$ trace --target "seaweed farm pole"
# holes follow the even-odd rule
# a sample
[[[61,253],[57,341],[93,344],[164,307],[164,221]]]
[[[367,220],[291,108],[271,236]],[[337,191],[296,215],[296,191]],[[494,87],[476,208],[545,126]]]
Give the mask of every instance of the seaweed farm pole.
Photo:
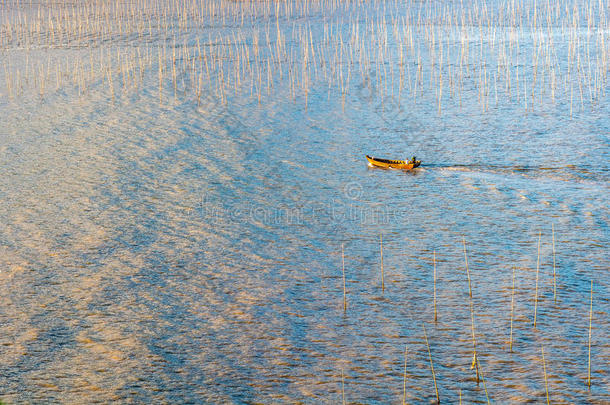
[[[405,344],[404,363],[403,383],[403,393],[402,404],[405,405],[406,401],[406,387],[407,367],[407,344]]]
[[[344,372],[342,367],[341,371],[342,383],[341,387],[342,389],[342,404],[345,405],[346,403],[345,399],[344,382]]]
[[[464,255],[467,273],[468,278],[469,296],[469,306],[471,314],[471,328],[473,348],[473,365],[476,371],[477,385],[479,382],[479,371],[477,355],[476,348],[475,323],[474,316],[474,310],[472,298],[471,282],[466,251],[465,239],[463,236],[463,243]]]
[[[589,328],[588,351],[588,375],[587,384],[590,389],[591,386],[591,341],[592,319],[593,311],[592,313],[593,295],[593,280],[591,280],[591,284],[590,307]]]
[[[478,360],[476,346],[475,324],[473,304],[471,299],[470,301],[471,323],[471,329],[473,348],[473,363],[471,367],[471,370],[473,365],[475,367],[477,384],[479,383],[480,379],[480,373],[478,364]]]
[[[344,259],[344,246],[343,244],[341,245],[342,249],[342,265],[343,285],[343,302],[344,312],[345,312],[347,307],[346,296],[346,288]]]
[[[162,99],[163,81],[163,71],[162,58],[161,49],[159,48],[158,58],[159,60],[158,69],[159,89],[159,103],[162,104],[163,98]]]
[[[555,224],[551,224],[551,228],[553,235],[553,301],[557,302],[557,285],[555,275]]]
[[[470,299],[472,299],[472,296],[471,283],[469,270],[467,257],[466,250],[465,239],[463,236],[463,246],[465,262],[468,280],[469,294]]]
[[[545,383],[545,389],[546,395],[547,405],[550,405],[549,393],[548,388],[548,384],[547,377],[545,360],[544,355],[544,349],[543,345],[541,345],[541,349],[543,366],[544,375]]]
[[[437,401],[437,404],[440,404],[439,392],[438,391],[435,375],[432,359],[431,354],[430,348],[426,332],[425,325],[426,324],[422,323],[423,330],[429,356],[429,359],[432,373]]]
[[[510,328],[510,332],[509,349],[511,353],[512,351],[513,335],[513,330],[514,308],[514,303],[515,281],[515,266],[513,266],[513,277],[512,284],[511,305],[511,311]]]
[[[384,291],[384,276],[383,257],[383,250],[382,235],[380,232],[380,250],[381,276],[382,294]]]
[[[435,250],[433,251],[432,252],[432,261],[434,264],[434,321],[435,323],[437,319],[436,312],[436,250]]]
[[[538,250],[537,259],[536,277],[535,296],[535,303],[534,320],[534,324],[533,325],[535,329],[536,327],[537,319],[537,315],[538,293],[538,289],[539,273],[540,251],[541,230],[540,232],[539,230]]]
[[[491,404],[486,386],[486,383],[482,372],[480,372],[480,373],[481,379],[483,383],[484,390],[486,397],[486,398],[488,405],[490,405]],[[477,361],[476,359],[478,368],[478,358]],[[480,371],[480,367],[479,366],[479,371]]]

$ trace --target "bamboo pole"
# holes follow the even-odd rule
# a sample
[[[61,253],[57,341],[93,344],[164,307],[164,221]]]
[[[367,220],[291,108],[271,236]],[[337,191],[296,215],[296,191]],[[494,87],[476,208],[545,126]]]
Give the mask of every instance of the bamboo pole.
[[[589,328],[588,351],[588,372],[587,385],[590,389],[591,385],[591,350],[592,322],[593,310],[592,312],[593,304],[593,280],[591,280],[591,284],[590,307]]]
[[[346,403],[345,397],[344,384],[344,371],[342,367],[341,371],[342,385],[341,384],[342,396],[342,404],[345,405]]]
[[[471,330],[473,349],[473,361],[470,369],[475,368],[477,385],[480,380],[480,373],[477,354],[476,342],[475,325],[475,321],[473,305],[472,300],[470,300],[471,325]]]
[[[483,384],[484,390],[486,397],[487,404],[489,405],[491,404],[485,380],[479,363],[477,358],[477,366],[479,370],[481,378],[481,380]]]
[[[383,256],[383,248],[382,235],[380,232],[380,256],[381,274],[381,278],[382,294],[384,291],[384,275]]]
[[[472,299],[472,295],[471,282],[469,270],[467,255],[466,250],[465,239],[463,236],[463,247],[465,263],[468,280],[469,296],[470,299]]]
[[[515,266],[513,266],[512,290],[511,297],[511,308],[510,329],[510,333],[509,348],[510,352],[512,352],[513,340],[513,330],[514,308],[514,304],[515,282]]]
[[[555,224],[551,224],[551,228],[553,233],[553,301],[557,302],[557,286],[555,274]]]
[[[437,402],[437,404],[440,404],[440,401],[439,394],[436,380],[431,353],[424,322],[422,325],[426,344],[429,356],[429,360],[432,374],[433,378],[435,391]]]
[[[436,307],[436,250],[435,250],[433,251],[432,252],[432,261],[434,264],[434,322],[438,321],[437,320]]]
[[[345,275],[344,256],[344,245],[342,244],[342,265],[343,285],[343,304],[344,312],[345,312],[347,308],[346,293],[346,282]]]
[[[535,304],[534,317],[534,321],[533,325],[535,329],[536,328],[537,322],[537,315],[538,297],[538,293],[539,273],[540,251],[541,231],[539,231],[538,249],[537,260],[536,274],[535,295]]]
[[[546,370],[546,366],[544,354],[544,348],[542,344],[541,347],[542,359],[543,365],[544,377],[545,381],[545,385],[546,399],[547,405],[550,405],[549,393],[548,388],[548,383]]]
[[[402,404],[405,405],[406,403],[406,390],[407,370],[407,344],[405,344],[404,361],[403,383],[403,391]]]

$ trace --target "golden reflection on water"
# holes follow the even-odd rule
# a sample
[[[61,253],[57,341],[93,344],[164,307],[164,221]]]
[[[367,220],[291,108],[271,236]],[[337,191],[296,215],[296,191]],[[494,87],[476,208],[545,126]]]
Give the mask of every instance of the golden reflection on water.
[[[379,104],[363,86],[343,105],[328,95],[328,86],[311,89],[308,107],[292,101],[289,90],[280,86],[262,104],[240,93],[224,106],[210,90],[197,102],[168,88],[160,105],[154,79],[134,94],[110,95],[102,80],[91,86],[86,96],[65,90],[17,102],[0,99],[2,174],[0,178],[0,399],[10,403],[35,402],[93,403],[97,402],[336,403],[341,400],[341,369],[348,401],[386,403],[402,398],[404,345],[408,346],[407,402],[423,402],[435,399],[421,324],[426,326],[442,401],[456,402],[460,391],[465,403],[484,403],[485,396],[472,371],[471,319],[461,241],[465,236],[472,279],[478,356],[493,402],[543,401],[545,396],[539,347],[544,346],[552,402],[604,403],[608,397],[608,273],[607,165],[604,140],[591,136],[607,130],[607,121],[599,111],[584,112],[569,119],[560,111],[549,116],[524,113],[518,105],[482,112],[445,106],[440,118],[431,97],[392,111],[392,103]],[[403,154],[415,147],[425,164],[413,173],[367,169],[364,153]],[[586,387],[589,280],[594,280],[592,389]],[[538,328],[532,328],[537,234],[542,231]],[[513,264],[517,268],[513,354],[507,350]],[[432,323],[432,251],[437,253],[439,322]],[[553,298],[551,223],[556,227],[557,302]],[[343,313],[340,245],[344,243],[348,310]],[[380,291],[379,234],[384,238],[385,293]],[[572,166],[570,150],[589,156],[586,167]],[[464,101],[478,97],[474,88]],[[604,113],[610,103],[597,106]]]

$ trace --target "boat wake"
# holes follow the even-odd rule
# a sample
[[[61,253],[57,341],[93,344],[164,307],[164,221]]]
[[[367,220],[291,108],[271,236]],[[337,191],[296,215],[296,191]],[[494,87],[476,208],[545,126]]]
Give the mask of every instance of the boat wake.
[[[461,164],[439,163],[433,163],[431,164],[425,164],[424,168],[434,170],[458,172],[485,172],[495,174],[520,174],[526,176],[537,177],[542,176],[560,178],[567,180],[610,181],[610,169],[606,167],[587,165],[574,165],[558,166],[554,167],[538,165],[504,165],[482,164]]]

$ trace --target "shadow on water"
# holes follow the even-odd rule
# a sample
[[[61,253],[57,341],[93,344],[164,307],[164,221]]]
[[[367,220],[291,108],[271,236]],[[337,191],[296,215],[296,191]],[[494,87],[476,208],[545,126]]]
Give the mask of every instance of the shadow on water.
[[[367,170],[372,171],[378,170],[385,171],[395,172],[400,173],[406,175],[416,176],[421,173],[421,171],[419,167],[414,169],[403,169],[389,168],[373,166],[369,164],[367,166]]]

